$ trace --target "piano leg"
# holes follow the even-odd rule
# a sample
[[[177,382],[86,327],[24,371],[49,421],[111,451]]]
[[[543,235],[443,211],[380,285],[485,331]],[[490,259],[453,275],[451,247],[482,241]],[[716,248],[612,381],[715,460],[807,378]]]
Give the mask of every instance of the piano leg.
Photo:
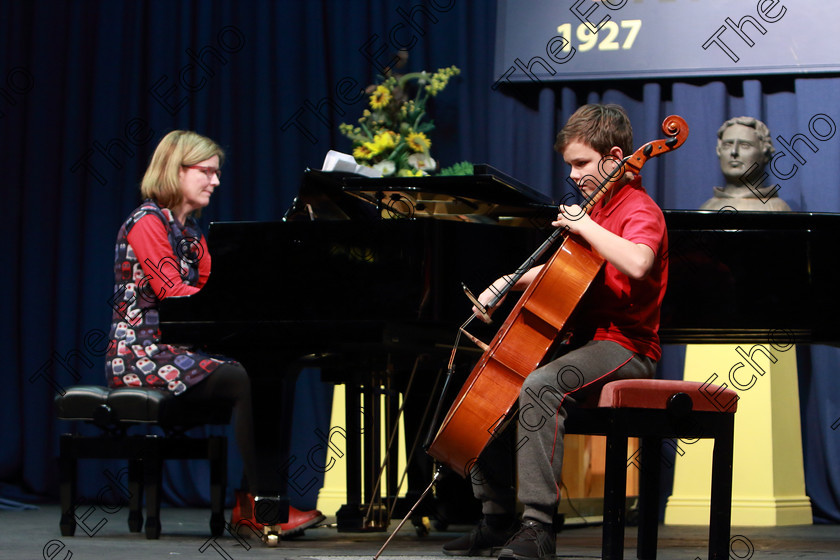
[[[383,425],[384,416],[381,398],[385,388],[384,375],[381,370],[375,370],[369,373],[369,381],[363,394],[364,410],[363,419],[365,437],[366,459],[364,463],[364,495],[367,500],[365,509],[368,525],[367,530],[387,530],[388,522],[387,501],[383,501],[383,495],[387,490],[386,486],[387,480],[382,477],[388,475],[394,470],[391,465],[396,466],[396,448],[392,448],[394,455],[388,457],[388,463],[385,468],[381,468],[383,463],[383,449],[387,444],[387,439],[390,433],[390,426]],[[391,400],[391,396],[385,393],[386,400]]]
[[[362,505],[361,472],[362,463],[361,442],[361,423],[359,407],[361,393],[359,384],[352,379],[348,379],[345,388],[345,417],[347,438],[346,457],[346,482],[347,500],[336,513],[338,531],[356,532],[362,530],[364,526],[364,517],[361,509]]]
[[[346,501],[336,513],[337,527],[340,532],[387,530],[388,512],[381,510],[397,500],[392,517],[398,519],[404,517],[419,498],[434,476],[434,462],[422,448],[432,411],[426,411],[427,403],[438,396],[435,380],[439,373],[440,363],[434,361],[421,363],[404,404],[403,414],[399,415],[400,395],[405,395],[409,376],[414,366],[415,355],[396,362],[393,373],[378,360],[356,359],[344,356],[337,368],[322,367],[322,380],[345,384],[346,468]],[[445,529],[449,523],[472,523],[480,518],[480,503],[475,499],[469,482],[452,472],[445,472],[437,484],[437,498],[429,494],[411,516],[418,535],[428,531],[426,517],[436,518],[436,528]],[[405,423],[405,442],[392,441],[387,457],[388,463],[379,482],[385,444],[379,434],[389,437],[398,421]],[[400,444],[405,446],[407,466],[406,479],[400,489],[401,474],[396,467]],[[381,399],[383,394],[387,396],[384,408]],[[396,499],[403,490],[406,498]]]
[[[396,495],[399,476],[396,469],[399,440],[392,442],[389,455],[382,455],[386,443],[380,436],[384,429],[385,437],[390,436],[399,405],[398,393],[389,391],[387,377],[380,367],[366,363],[352,373],[345,372],[345,413],[347,432],[347,458],[346,467],[347,500],[337,513],[337,529],[345,532],[386,531],[389,523],[388,512],[389,504],[388,499]],[[384,412],[381,398],[383,394],[387,397]],[[388,463],[383,471],[382,462],[387,458]]]

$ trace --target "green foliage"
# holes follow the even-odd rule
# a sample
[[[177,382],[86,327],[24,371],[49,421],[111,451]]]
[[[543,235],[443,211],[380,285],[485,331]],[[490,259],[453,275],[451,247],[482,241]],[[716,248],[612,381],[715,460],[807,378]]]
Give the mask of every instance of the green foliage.
[[[451,176],[474,175],[474,169],[473,164],[467,161],[462,161],[440,170],[438,174],[440,176]]]

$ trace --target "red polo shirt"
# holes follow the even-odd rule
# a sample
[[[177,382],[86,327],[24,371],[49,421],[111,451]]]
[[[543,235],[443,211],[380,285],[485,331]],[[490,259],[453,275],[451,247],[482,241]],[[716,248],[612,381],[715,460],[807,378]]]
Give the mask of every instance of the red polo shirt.
[[[605,196],[594,206],[590,215],[592,219],[606,229],[634,243],[646,245],[652,249],[656,257],[651,270],[647,276],[640,280],[633,280],[607,262],[602,272],[593,283],[581,304],[578,327],[588,332],[594,331],[593,340],[608,340],[613,341],[632,351],[658,361],[661,356],[658,333],[661,305],[667,285],[668,263],[664,256],[667,252],[667,232],[662,211],[641,186],[641,179],[638,175],[634,180],[623,187],[604,205]]]

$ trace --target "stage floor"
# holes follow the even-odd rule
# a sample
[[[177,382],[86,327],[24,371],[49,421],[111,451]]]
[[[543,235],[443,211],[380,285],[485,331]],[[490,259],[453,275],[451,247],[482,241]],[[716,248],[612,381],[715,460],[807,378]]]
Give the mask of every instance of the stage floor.
[[[56,504],[25,511],[0,511],[0,558],[11,560],[65,560],[71,557],[75,560],[194,558],[245,560],[255,558],[338,560],[362,558],[371,559],[385,542],[389,533],[340,533],[328,525],[308,530],[303,537],[283,542],[276,548],[268,548],[255,539],[240,541],[227,533],[213,540],[208,534],[209,509],[162,509],[162,532],[160,540],[147,540],[144,534],[131,534],[127,527],[127,510],[108,512],[100,508],[92,510],[86,520],[91,537],[79,526],[75,537],[61,537],[58,525],[60,510]],[[773,558],[786,559],[840,559],[840,528],[835,525],[810,525],[804,526],[767,528],[733,527],[730,558],[740,560]],[[419,537],[411,523],[407,523],[379,558],[405,560],[436,558],[449,558],[440,551],[443,544],[469,530],[468,526],[451,526],[445,531],[432,530],[427,536]],[[707,558],[707,528],[660,526],[658,556],[659,560],[693,560]],[[585,559],[600,558],[601,525],[577,526],[572,520],[557,537],[557,559]],[[635,558],[635,528],[627,527],[625,558]]]

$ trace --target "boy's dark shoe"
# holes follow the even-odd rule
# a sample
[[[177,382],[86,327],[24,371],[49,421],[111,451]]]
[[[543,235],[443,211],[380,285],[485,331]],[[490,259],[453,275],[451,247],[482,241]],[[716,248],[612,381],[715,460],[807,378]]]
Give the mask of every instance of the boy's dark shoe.
[[[500,553],[499,560],[552,560],[556,553],[556,537],[552,526],[528,519],[523,521],[522,525],[518,532],[505,544]]]
[[[484,518],[479,523],[471,532],[445,544],[442,549],[444,553],[451,556],[490,556],[494,548],[498,549],[504,545],[515,532],[515,525],[510,525],[502,529],[497,529],[488,525]]]

